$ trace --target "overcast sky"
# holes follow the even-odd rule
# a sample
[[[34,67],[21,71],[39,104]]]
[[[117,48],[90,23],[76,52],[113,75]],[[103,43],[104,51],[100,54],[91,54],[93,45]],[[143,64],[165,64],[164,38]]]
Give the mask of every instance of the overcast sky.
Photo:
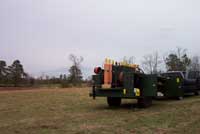
[[[6,60],[9,64],[15,59],[19,59],[22,63],[26,71],[32,74],[37,74],[41,72],[60,70],[71,65],[71,63],[68,59],[68,55],[72,53],[76,55],[84,57],[83,68],[90,69],[97,65],[101,65],[106,56],[119,61],[124,56],[134,56],[139,63],[144,55],[157,51],[162,55],[167,52],[174,49],[178,46],[188,49],[188,53],[195,55],[200,52],[200,13],[200,0],[0,0],[0,59]]]

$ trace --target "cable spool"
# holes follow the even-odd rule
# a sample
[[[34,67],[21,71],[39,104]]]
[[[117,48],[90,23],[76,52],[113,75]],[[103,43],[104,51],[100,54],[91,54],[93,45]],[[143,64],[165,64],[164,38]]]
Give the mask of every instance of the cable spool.
[[[101,71],[102,70],[101,67],[95,67],[94,69],[94,73],[97,74],[99,74]]]

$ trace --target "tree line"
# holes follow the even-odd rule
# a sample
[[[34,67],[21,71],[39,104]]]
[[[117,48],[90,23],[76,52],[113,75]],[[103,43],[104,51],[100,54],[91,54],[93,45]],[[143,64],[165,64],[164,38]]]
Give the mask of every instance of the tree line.
[[[24,81],[27,77],[27,73],[24,72],[23,66],[20,62],[19,60],[15,60],[11,65],[7,66],[6,61],[0,60],[0,84],[3,85],[11,85],[18,86],[20,82]]]
[[[25,72],[23,66],[19,60],[15,60],[10,66],[7,66],[6,61],[2,60],[0,60],[0,86],[30,86],[39,85],[37,86],[43,85],[58,84],[62,86],[63,87],[75,86],[79,86],[83,83],[87,83],[89,81],[83,79],[81,68],[81,64],[83,61],[83,57],[78,57],[73,54],[71,54],[69,55],[69,59],[72,63],[72,65],[69,69],[69,75],[64,74],[60,74],[60,76],[59,78],[55,77],[51,77],[51,79],[47,74],[44,79],[42,76],[36,79],[37,78],[32,77]]]
[[[159,56],[158,52],[153,52],[155,53],[149,54],[144,56],[142,62],[142,67],[146,73],[153,74],[157,74],[162,72],[171,71],[188,71],[186,70],[200,71],[200,60],[199,56],[193,56],[191,59],[188,55],[187,50],[179,47],[177,47],[177,48],[175,51],[171,52],[166,56],[164,55],[163,57]]]
[[[25,72],[23,66],[19,60],[15,60],[11,65],[7,66],[6,61],[0,60],[0,86],[30,86],[39,85],[58,84],[62,86],[63,87],[75,86],[79,86],[84,83],[91,84],[91,79],[87,80],[83,80],[81,65],[84,59],[83,57],[78,57],[74,54],[70,54],[69,59],[72,63],[72,64],[68,71],[69,73],[68,75],[64,74],[60,74],[60,76],[58,77],[52,77],[46,76],[45,78],[41,77],[37,78],[37,79],[32,77]],[[189,57],[186,49],[178,48],[176,50],[169,53],[161,57],[158,52],[155,52],[151,54],[146,55],[143,57],[141,66],[145,73],[152,74],[156,74],[168,71],[185,71],[187,70],[200,71],[200,60],[199,56],[194,56],[191,58]],[[128,63],[133,64],[134,62],[134,58],[133,56],[129,58],[125,57],[122,59]]]

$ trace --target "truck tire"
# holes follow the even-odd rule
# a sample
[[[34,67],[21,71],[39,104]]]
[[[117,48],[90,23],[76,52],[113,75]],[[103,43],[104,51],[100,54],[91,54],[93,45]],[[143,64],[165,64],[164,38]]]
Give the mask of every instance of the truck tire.
[[[110,107],[117,107],[121,105],[121,98],[107,97],[107,102]]]
[[[195,92],[193,93],[196,95],[200,95],[200,78],[199,76],[196,80],[196,84],[197,88]]]
[[[143,98],[138,98],[137,103],[139,108],[146,108],[152,105],[152,97],[145,97]]]
[[[200,95],[200,91],[195,91],[194,94],[196,95]]]
[[[183,100],[183,96],[179,96],[175,99],[179,100]]]

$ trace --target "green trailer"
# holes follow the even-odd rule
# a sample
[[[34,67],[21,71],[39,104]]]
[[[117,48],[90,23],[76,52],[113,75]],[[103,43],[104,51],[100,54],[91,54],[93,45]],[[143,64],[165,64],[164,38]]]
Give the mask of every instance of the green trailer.
[[[161,74],[161,77],[158,78],[158,81],[162,81],[161,82],[160,86],[158,86],[158,92],[160,92],[162,93],[164,97],[171,98],[176,98],[179,100],[183,99],[184,95],[191,94],[199,95],[200,93],[200,72],[198,71],[186,71],[188,72],[180,71],[171,71]]]
[[[127,65],[111,64],[111,70],[101,69],[100,67],[96,68],[95,69],[95,75],[93,75],[93,88],[91,93],[90,94],[93,98],[98,97],[107,97],[107,102],[109,106],[119,106],[121,103],[121,99],[137,99],[138,105],[141,107],[147,107],[151,105],[152,104],[152,100],[157,94],[157,76],[155,75],[150,75],[144,74],[138,66],[131,65]],[[108,79],[104,76],[106,75],[110,75],[106,72],[110,72],[111,78],[110,83],[105,83],[105,79]]]
[[[159,94],[160,92],[161,96],[161,97],[165,98],[175,98],[179,100],[181,100],[183,98],[184,94],[184,90],[182,88],[182,79],[181,79],[178,77],[164,77],[158,76],[157,79],[158,79],[157,88],[158,86],[157,91],[157,97],[160,97]]]

